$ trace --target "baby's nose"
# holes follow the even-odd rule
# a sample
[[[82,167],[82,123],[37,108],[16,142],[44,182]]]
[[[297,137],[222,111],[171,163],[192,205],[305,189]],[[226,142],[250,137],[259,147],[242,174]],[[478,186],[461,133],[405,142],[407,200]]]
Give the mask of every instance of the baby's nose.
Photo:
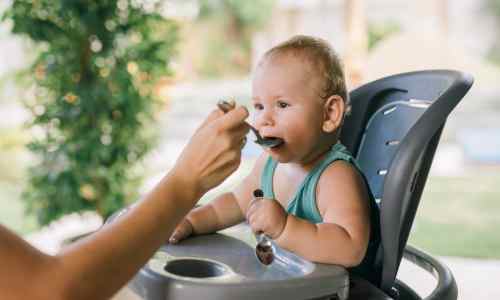
[[[257,114],[254,120],[255,122],[255,124],[254,124],[257,129],[260,130],[260,128],[268,126],[273,126],[274,124],[274,120],[273,116],[272,111],[268,110],[264,110]]]

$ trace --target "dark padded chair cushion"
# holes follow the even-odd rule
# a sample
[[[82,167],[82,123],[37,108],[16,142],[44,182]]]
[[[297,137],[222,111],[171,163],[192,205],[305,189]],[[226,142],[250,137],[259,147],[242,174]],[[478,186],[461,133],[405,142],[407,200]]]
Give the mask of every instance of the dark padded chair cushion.
[[[371,191],[376,199],[381,199],[383,191],[384,177],[390,167],[391,162],[394,155],[398,148],[399,143],[407,134],[410,129],[431,103],[420,100],[410,100],[408,101],[398,101],[387,104],[382,107],[375,112],[367,123],[357,155],[357,159],[361,168],[369,183]]]

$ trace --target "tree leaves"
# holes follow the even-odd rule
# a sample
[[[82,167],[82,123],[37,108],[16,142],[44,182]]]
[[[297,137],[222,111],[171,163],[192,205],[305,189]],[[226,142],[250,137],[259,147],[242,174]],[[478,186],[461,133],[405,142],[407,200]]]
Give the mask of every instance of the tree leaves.
[[[26,36],[37,44],[44,44],[28,74],[31,79],[36,96],[25,103],[33,113],[32,125],[43,131],[28,147],[40,158],[39,163],[31,168],[29,182],[24,194],[29,210],[37,215],[41,225],[68,213],[86,209],[94,209],[106,217],[135,198],[138,181],[137,176],[131,170],[152,146],[154,140],[149,131],[143,129],[150,126],[157,103],[153,91],[157,80],[169,73],[168,65],[177,41],[177,25],[153,12],[144,10],[138,1],[120,0],[15,0],[3,19],[13,21],[12,32]],[[129,72],[130,64],[135,65],[135,72]]]

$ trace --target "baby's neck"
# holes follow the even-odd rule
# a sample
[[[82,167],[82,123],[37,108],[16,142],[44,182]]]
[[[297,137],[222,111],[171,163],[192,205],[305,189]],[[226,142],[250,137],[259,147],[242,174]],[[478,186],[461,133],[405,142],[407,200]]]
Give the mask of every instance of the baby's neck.
[[[305,159],[301,161],[293,162],[288,163],[291,168],[298,169],[308,172],[312,170],[316,165],[317,163],[323,159],[330,150],[333,144],[329,143],[321,145],[311,152]]]

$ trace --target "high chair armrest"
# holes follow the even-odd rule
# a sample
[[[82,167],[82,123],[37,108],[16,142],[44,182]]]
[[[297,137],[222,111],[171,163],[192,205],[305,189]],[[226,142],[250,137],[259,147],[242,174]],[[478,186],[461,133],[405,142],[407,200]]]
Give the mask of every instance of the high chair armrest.
[[[437,285],[429,295],[428,297],[422,298],[411,288],[406,284],[400,280],[396,280],[396,287],[400,294],[400,300],[412,300],[416,299],[431,300],[456,300],[458,297],[458,289],[454,278],[449,268],[445,265],[430,255],[410,245],[407,245],[404,252],[403,258],[431,274],[437,280]]]
[[[396,280],[394,292],[389,296],[380,289],[363,279],[355,277],[351,277],[351,283],[349,300],[359,300],[363,299],[370,300],[457,300],[458,294],[457,286],[454,278],[449,268],[428,254],[412,246],[406,245],[403,258],[412,263],[421,269],[431,274],[436,279],[437,284],[428,297],[422,299],[412,288],[402,281]]]

